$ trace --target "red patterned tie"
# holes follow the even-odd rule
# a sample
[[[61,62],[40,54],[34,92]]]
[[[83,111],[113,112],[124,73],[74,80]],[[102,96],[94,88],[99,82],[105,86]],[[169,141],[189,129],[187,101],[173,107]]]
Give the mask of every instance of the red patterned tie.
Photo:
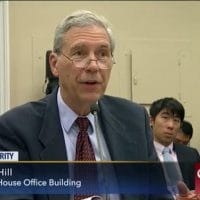
[[[87,117],[78,117],[76,120],[76,122],[79,128],[79,133],[77,138],[76,147],[76,153],[75,160],[78,161],[95,161],[95,156],[89,136],[87,130],[89,125],[89,121]],[[75,175],[76,175],[78,179],[87,177],[91,176],[91,169],[85,169],[84,165],[83,167],[82,165],[81,170],[79,166],[75,170]],[[74,196],[74,200],[80,200],[88,197],[92,195],[84,195],[82,194],[78,195],[78,194]],[[91,192],[92,191],[88,192],[91,193]]]
[[[79,133],[77,138],[76,147],[76,155],[75,160],[80,161],[95,161],[95,155],[87,131],[89,125],[89,121],[87,117],[78,117],[76,120],[76,122],[79,128]]]

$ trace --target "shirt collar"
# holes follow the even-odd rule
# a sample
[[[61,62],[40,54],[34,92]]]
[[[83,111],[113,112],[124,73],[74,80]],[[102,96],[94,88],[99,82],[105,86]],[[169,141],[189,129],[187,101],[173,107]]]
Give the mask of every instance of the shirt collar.
[[[57,100],[59,113],[61,124],[66,131],[68,134],[71,127],[72,127],[74,122],[78,116],[64,101],[62,98],[60,91],[60,87],[58,90],[57,96]],[[88,118],[92,126],[91,125],[92,130],[91,132],[92,134],[94,129],[95,131],[94,117],[90,112],[86,117]]]
[[[158,154],[162,154],[164,148],[167,147],[169,148],[172,153],[173,151],[173,143],[169,144],[171,145],[165,146],[163,145],[154,140],[154,145]]]

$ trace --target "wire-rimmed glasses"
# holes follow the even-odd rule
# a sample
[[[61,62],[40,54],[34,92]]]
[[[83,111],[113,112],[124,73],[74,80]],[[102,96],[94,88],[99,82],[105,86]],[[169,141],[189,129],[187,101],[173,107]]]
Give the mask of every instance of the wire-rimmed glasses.
[[[63,53],[62,51],[61,53],[62,55],[74,64],[75,67],[80,68],[84,68],[88,67],[88,65],[92,62],[90,61],[95,61],[97,65],[100,69],[109,69],[111,68],[113,64],[115,64],[114,58],[112,56],[108,57],[109,56],[105,57],[107,56],[101,58],[93,59],[88,58],[90,57],[76,58],[71,58]]]

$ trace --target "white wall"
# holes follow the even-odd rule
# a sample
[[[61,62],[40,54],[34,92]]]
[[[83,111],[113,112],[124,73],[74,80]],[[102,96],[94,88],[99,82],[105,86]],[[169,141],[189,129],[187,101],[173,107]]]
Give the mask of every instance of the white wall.
[[[9,73],[9,46],[8,44],[9,38],[8,23],[9,25],[8,16],[8,2],[4,1],[0,1],[0,44],[0,114],[4,112],[9,109],[10,103],[10,98]]]
[[[52,44],[53,36],[56,24],[65,16],[75,10],[80,9],[87,9],[103,15],[111,21],[117,42],[117,46],[115,54],[115,59],[117,63],[113,68],[112,74],[107,93],[112,95],[119,96],[130,99],[148,106],[155,99],[165,96],[173,96],[182,102],[186,109],[186,119],[192,122],[194,129],[194,136],[190,144],[200,150],[200,125],[199,121],[200,111],[200,97],[199,93],[200,83],[200,25],[199,21],[200,17],[200,2],[196,1],[99,1],[11,1],[9,6],[10,16],[10,39],[11,69],[10,73],[11,95],[11,105],[12,107],[28,101],[40,98],[44,96],[43,89],[45,74],[45,51],[52,48]]]

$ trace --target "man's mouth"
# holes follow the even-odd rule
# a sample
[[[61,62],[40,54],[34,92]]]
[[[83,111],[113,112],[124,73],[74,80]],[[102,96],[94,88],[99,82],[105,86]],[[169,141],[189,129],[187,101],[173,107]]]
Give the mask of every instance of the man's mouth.
[[[90,81],[86,81],[83,83],[93,85],[99,83],[96,81],[92,80]]]

